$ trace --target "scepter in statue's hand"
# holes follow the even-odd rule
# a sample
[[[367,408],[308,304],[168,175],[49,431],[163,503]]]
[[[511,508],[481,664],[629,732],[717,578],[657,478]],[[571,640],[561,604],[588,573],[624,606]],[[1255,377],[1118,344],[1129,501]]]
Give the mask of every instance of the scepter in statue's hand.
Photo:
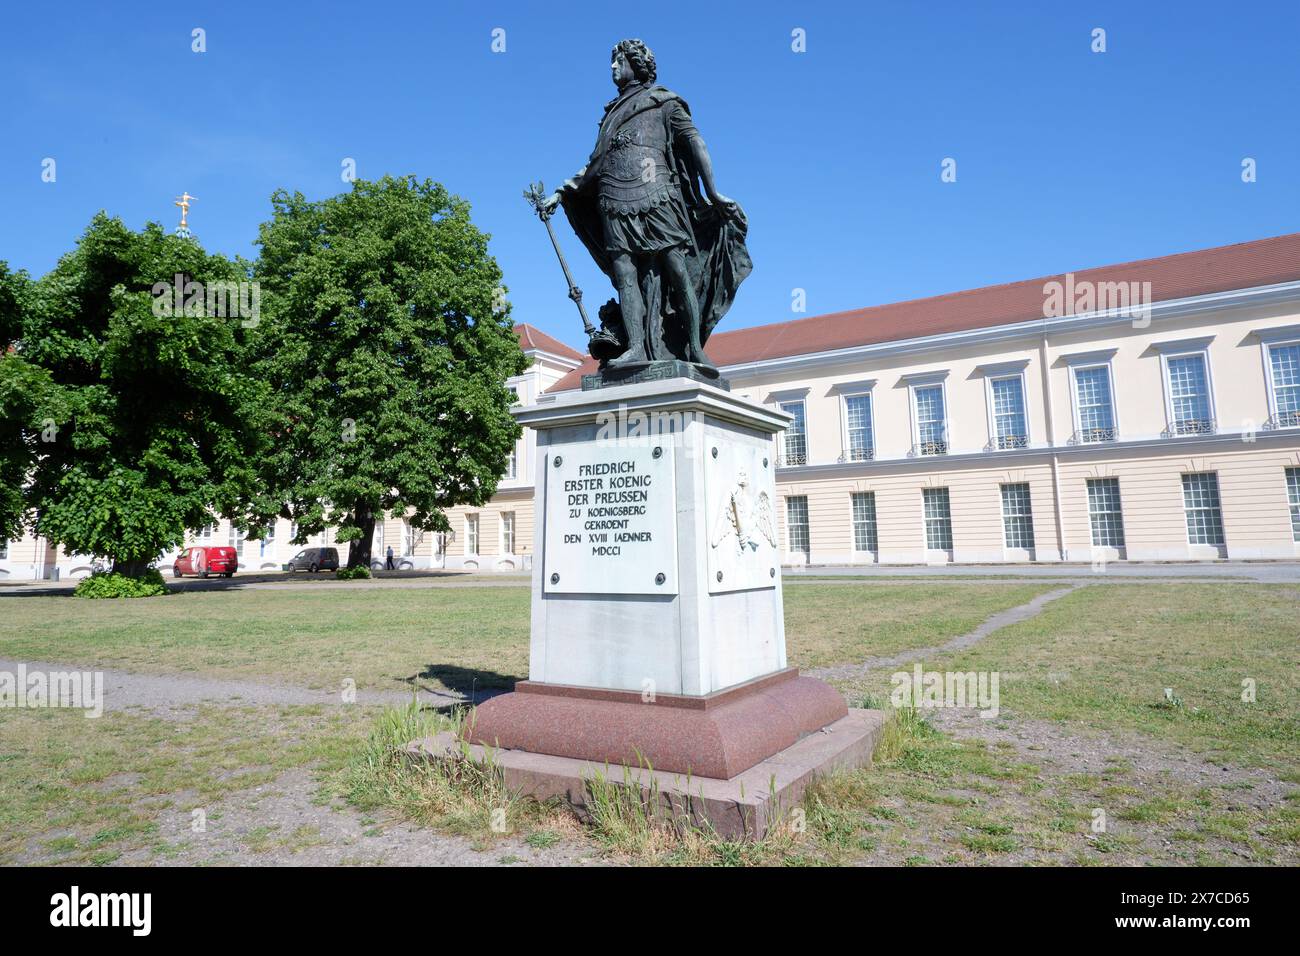
[[[576,286],[551,224],[550,220],[558,203],[558,194],[547,196],[543,183],[539,181],[528,188],[523,194],[545,226],[561,266],[569,288],[569,296],[575,303],[582,319],[585,331],[589,337],[596,334],[596,330],[590,322],[583,306],[581,289]]]

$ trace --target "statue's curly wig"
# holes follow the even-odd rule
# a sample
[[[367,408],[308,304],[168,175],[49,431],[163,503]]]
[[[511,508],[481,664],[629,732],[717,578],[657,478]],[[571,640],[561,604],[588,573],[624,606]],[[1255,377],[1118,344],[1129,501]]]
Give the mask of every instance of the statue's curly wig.
[[[650,49],[639,39],[626,39],[619,42],[612,50],[611,58],[615,57],[620,53],[624,54],[638,81],[648,84],[653,84],[657,77],[655,57]]]

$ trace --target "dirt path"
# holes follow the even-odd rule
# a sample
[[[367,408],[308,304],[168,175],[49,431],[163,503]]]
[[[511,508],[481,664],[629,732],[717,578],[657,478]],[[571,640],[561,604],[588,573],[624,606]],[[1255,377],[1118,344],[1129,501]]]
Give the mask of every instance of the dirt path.
[[[179,674],[155,675],[108,669],[81,668],[76,665],[0,659],[0,671],[16,672],[21,662],[28,672],[63,673],[82,670],[103,674],[104,711],[139,708],[163,715],[204,702],[227,706],[362,705],[390,704],[403,705],[412,701],[412,693],[405,691],[355,689],[355,699],[345,699],[344,689],[329,691],[260,682],[193,677]],[[421,704],[438,708],[467,702],[467,698],[457,694],[432,691],[420,688],[415,696]],[[493,695],[493,691],[480,691],[475,698],[480,700]]]
[[[1208,756],[1145,737],[1113,732],[1073,732],[1063,725],[1049,721],[1003,714],[999,720],[985,720],[972,710],[950,708],[933,711],[932,722],[942,730],[960,738],[978,738],[993,745],[1016,750],[1024,760],[1045,765],[1059,773],[1101,775],[1112,771],[1116,763],[1125,765],[1126,771],[1142,778],[1151,778],[1196,788],[1230,785],[1241,788],[1240,802],[1255,809],[1269,809],[1282,805],[1292,786],[1279,782],[1267,770],[1227,765]]]
[[[890,656],[868,658],[858,663],[806,670],[805,674],[825,680],[848,680],[859,678],[872,671],[896,666],[929,657],[969,648],[999,629],[1031,618],[1040,613],[1045,605],[1075,591],[1079,585],[1074,585],[1047,592],[1026,603],[992,615],[973,630],[941,645],[909,650]]]
[[[158,816],[159,834],[166,842],[166,852],[135,850],[116,861],[118,865],[150,865],[323,866],[356,865],[439,866],[564,865],[602,862],[590,846],[580,841],[562,840],[544,848],[530,846],[521,835],[505,837],[489,844],[481,844],[464,837],[442,834],[393,819],[372,819],[338,800],[322,802],[312,773],[302,768],[283,773],[272,783],[242,791],[204,809],[203,829],[196,833],[194,812],[169,806]],[[168,798],[178,805],[185,803],[172,795]]]

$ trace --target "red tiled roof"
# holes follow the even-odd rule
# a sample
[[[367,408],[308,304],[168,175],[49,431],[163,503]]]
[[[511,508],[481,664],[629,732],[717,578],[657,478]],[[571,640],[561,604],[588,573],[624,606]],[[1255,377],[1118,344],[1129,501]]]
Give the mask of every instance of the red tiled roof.
[[[1043,317],[1044,283],[1065,280],[1062,274],[931,297],[717,333],[709,338],[706,350],[713,363],[724,366],[1017,323]],[[1300,280],[1300,233],[1074,272],[1075,282],[1150,282],[1153,302]],[[556,392],[580,387],[582,375],[596,371],[596,360],[587,358],[582,367],[567,374],[547,391]]]
[[[536,328],[528,324],[521,323],[514,326],[522,351],[538,350],[580,361],[586,358],[583,354]]]

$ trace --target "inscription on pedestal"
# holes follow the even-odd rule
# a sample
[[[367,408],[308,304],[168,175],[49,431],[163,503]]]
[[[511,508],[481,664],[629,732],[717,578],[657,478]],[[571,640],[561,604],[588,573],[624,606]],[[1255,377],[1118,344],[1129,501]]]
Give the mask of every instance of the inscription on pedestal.
[[[556,445],[550,450],[546,465],[543,585],[546,594],[677,594],[676,505],[672,446],[666,442],[638,447],[601,447],[591,444],[572,446]]]

